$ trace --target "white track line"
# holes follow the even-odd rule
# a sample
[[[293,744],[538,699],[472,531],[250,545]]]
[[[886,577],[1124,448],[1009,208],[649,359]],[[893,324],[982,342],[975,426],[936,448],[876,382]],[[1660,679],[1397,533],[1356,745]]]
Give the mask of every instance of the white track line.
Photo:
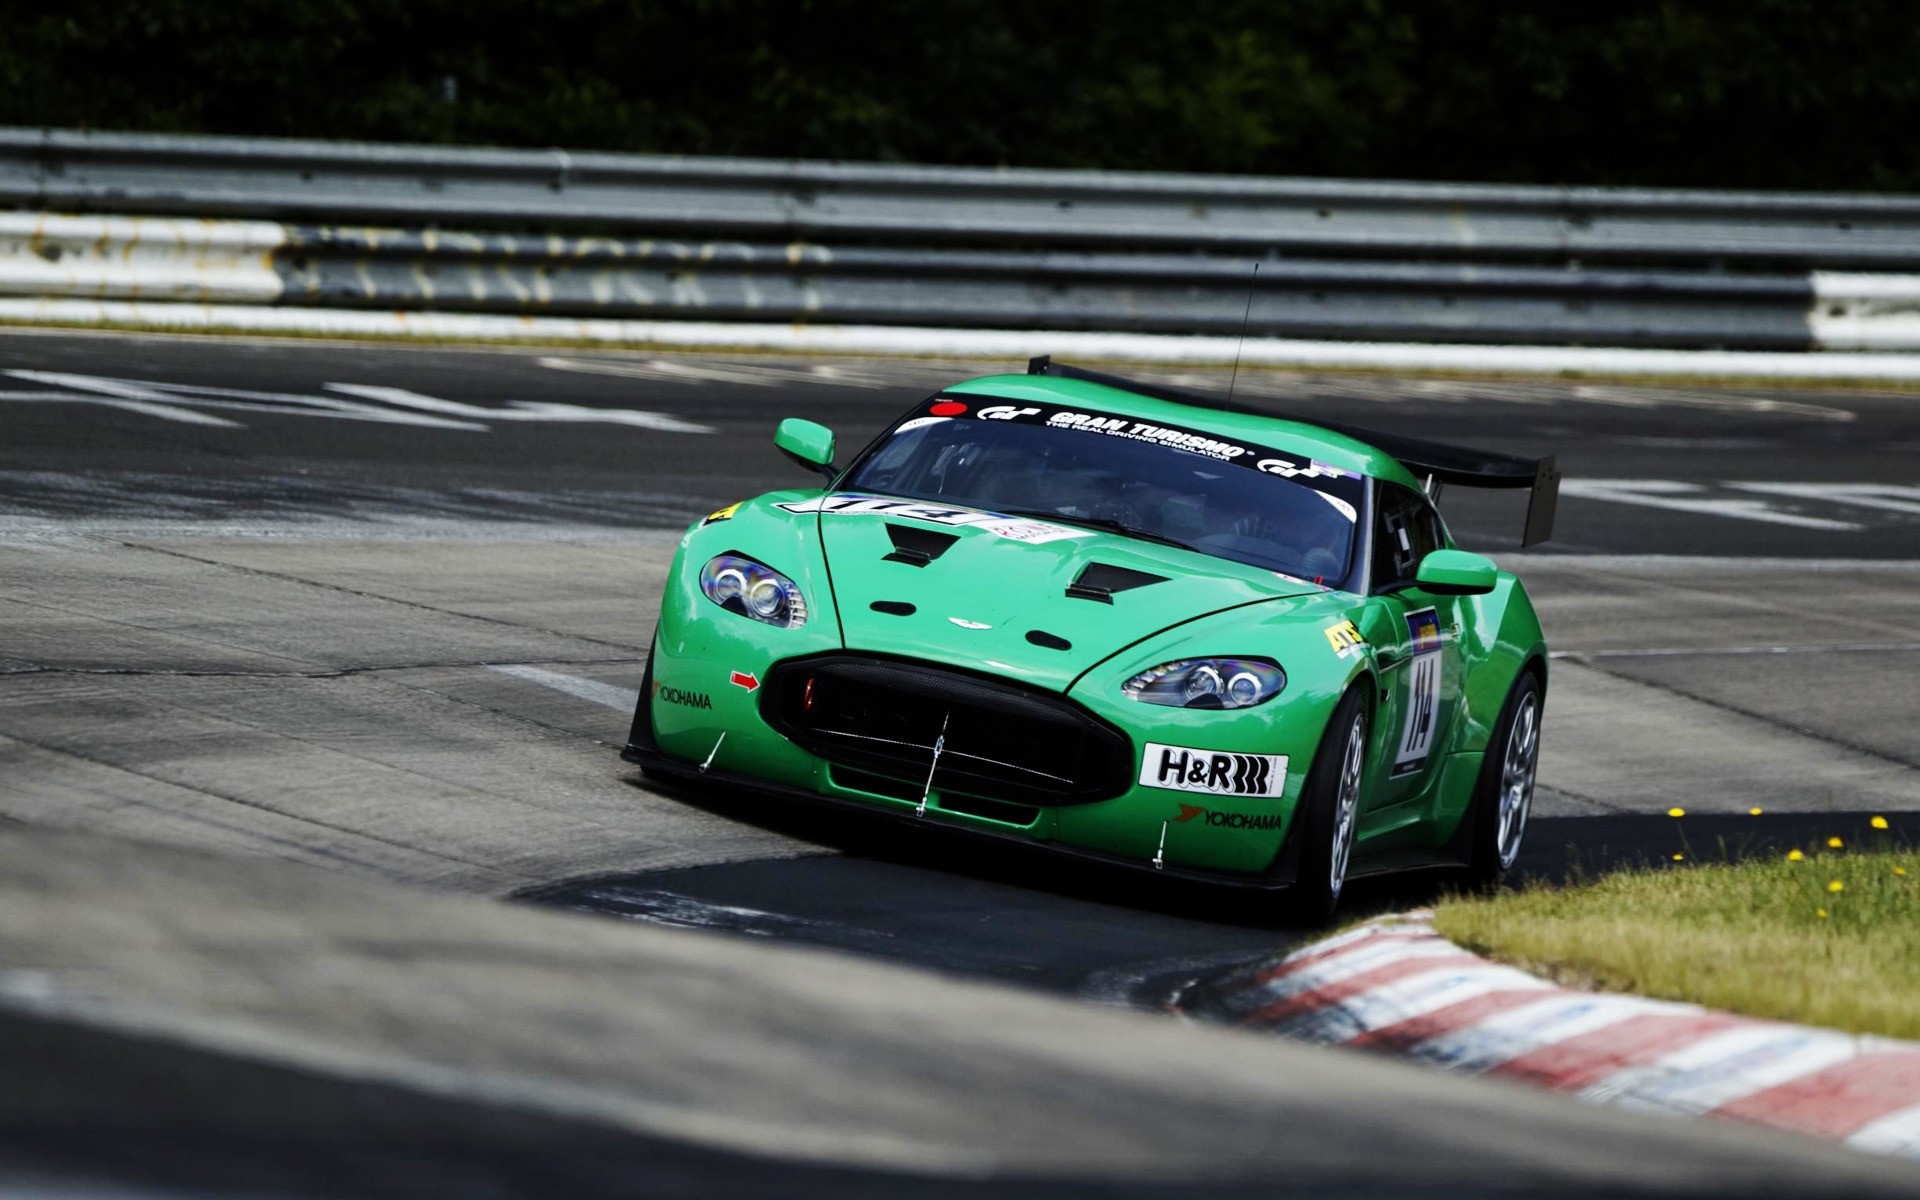
[[[616,686],[527,665],[501,664],[489,666],[490,670],[532,682],[575,697],[630,714],[636,706],[637,693]]]

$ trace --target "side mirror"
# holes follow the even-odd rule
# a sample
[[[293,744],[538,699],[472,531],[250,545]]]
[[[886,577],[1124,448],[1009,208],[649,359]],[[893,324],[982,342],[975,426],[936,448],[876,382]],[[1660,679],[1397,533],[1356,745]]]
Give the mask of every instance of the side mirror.
[[[838,472],[833,464],[834,434],[830,429],[815,422],[797,418],[789,418],[782,421],[777,428],[774,439],[775,446],[785,455],[805,468],[822,472],[830,481]]]
[[[1494,562],[1483,556],[1459,550],[1441,549],[1430,552],[1422,559],[1416,575],[1417,585],[1427,592],[1438,595],[1470,595],[1490,593],[1497,584],[1498,568]]]

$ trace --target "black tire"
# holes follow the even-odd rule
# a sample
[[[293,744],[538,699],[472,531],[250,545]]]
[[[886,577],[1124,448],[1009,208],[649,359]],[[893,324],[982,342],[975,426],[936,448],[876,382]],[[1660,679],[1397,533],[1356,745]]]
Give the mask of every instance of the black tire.
[[[1370,718],[1362,685],[1354,687],[1341,700],[1328,723],[1302,791],[1300,818],[1301,854],[1296,882],[1284,893],[1284,915],[1293,922],[1313,926],[1327,924],[1337,908],[1349,868],[1355,835]],[[1345,818],[1343,822],[1343,783],[1352,791],[1344,798]]]
[[[1538,762],[1543,696],[1538,675],[1530,667],[1516,680],[1492,733],[1466,821],[1470,822],[1465,875],[1468,888],[1481,891],[1495,889],[1518,859],[1530,811]]]

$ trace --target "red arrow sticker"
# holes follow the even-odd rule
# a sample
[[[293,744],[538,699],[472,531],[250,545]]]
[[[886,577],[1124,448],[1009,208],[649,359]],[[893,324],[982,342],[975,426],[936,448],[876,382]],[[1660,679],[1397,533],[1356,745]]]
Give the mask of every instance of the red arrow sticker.
[[[760,686],[760,682],[754,674],[748,672],[734,671],[730,673],[730,682],[735,685],[751,692]]]

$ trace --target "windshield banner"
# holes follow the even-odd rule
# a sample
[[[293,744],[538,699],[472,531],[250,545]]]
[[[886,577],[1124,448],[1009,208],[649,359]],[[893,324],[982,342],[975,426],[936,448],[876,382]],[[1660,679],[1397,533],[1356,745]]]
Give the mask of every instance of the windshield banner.
[[[931,401],[924,416],[906,420],[894,432],[901,433],[946,419],[1011,422],[1152,444],[1285,478],[1334,497],[1345,492],[1348,502],[1359,500],[1359,474],[1321,461],[1178,426],[1140,420],[1091,410],[1037,403],[977,402],[975,398],[944,396]]]

